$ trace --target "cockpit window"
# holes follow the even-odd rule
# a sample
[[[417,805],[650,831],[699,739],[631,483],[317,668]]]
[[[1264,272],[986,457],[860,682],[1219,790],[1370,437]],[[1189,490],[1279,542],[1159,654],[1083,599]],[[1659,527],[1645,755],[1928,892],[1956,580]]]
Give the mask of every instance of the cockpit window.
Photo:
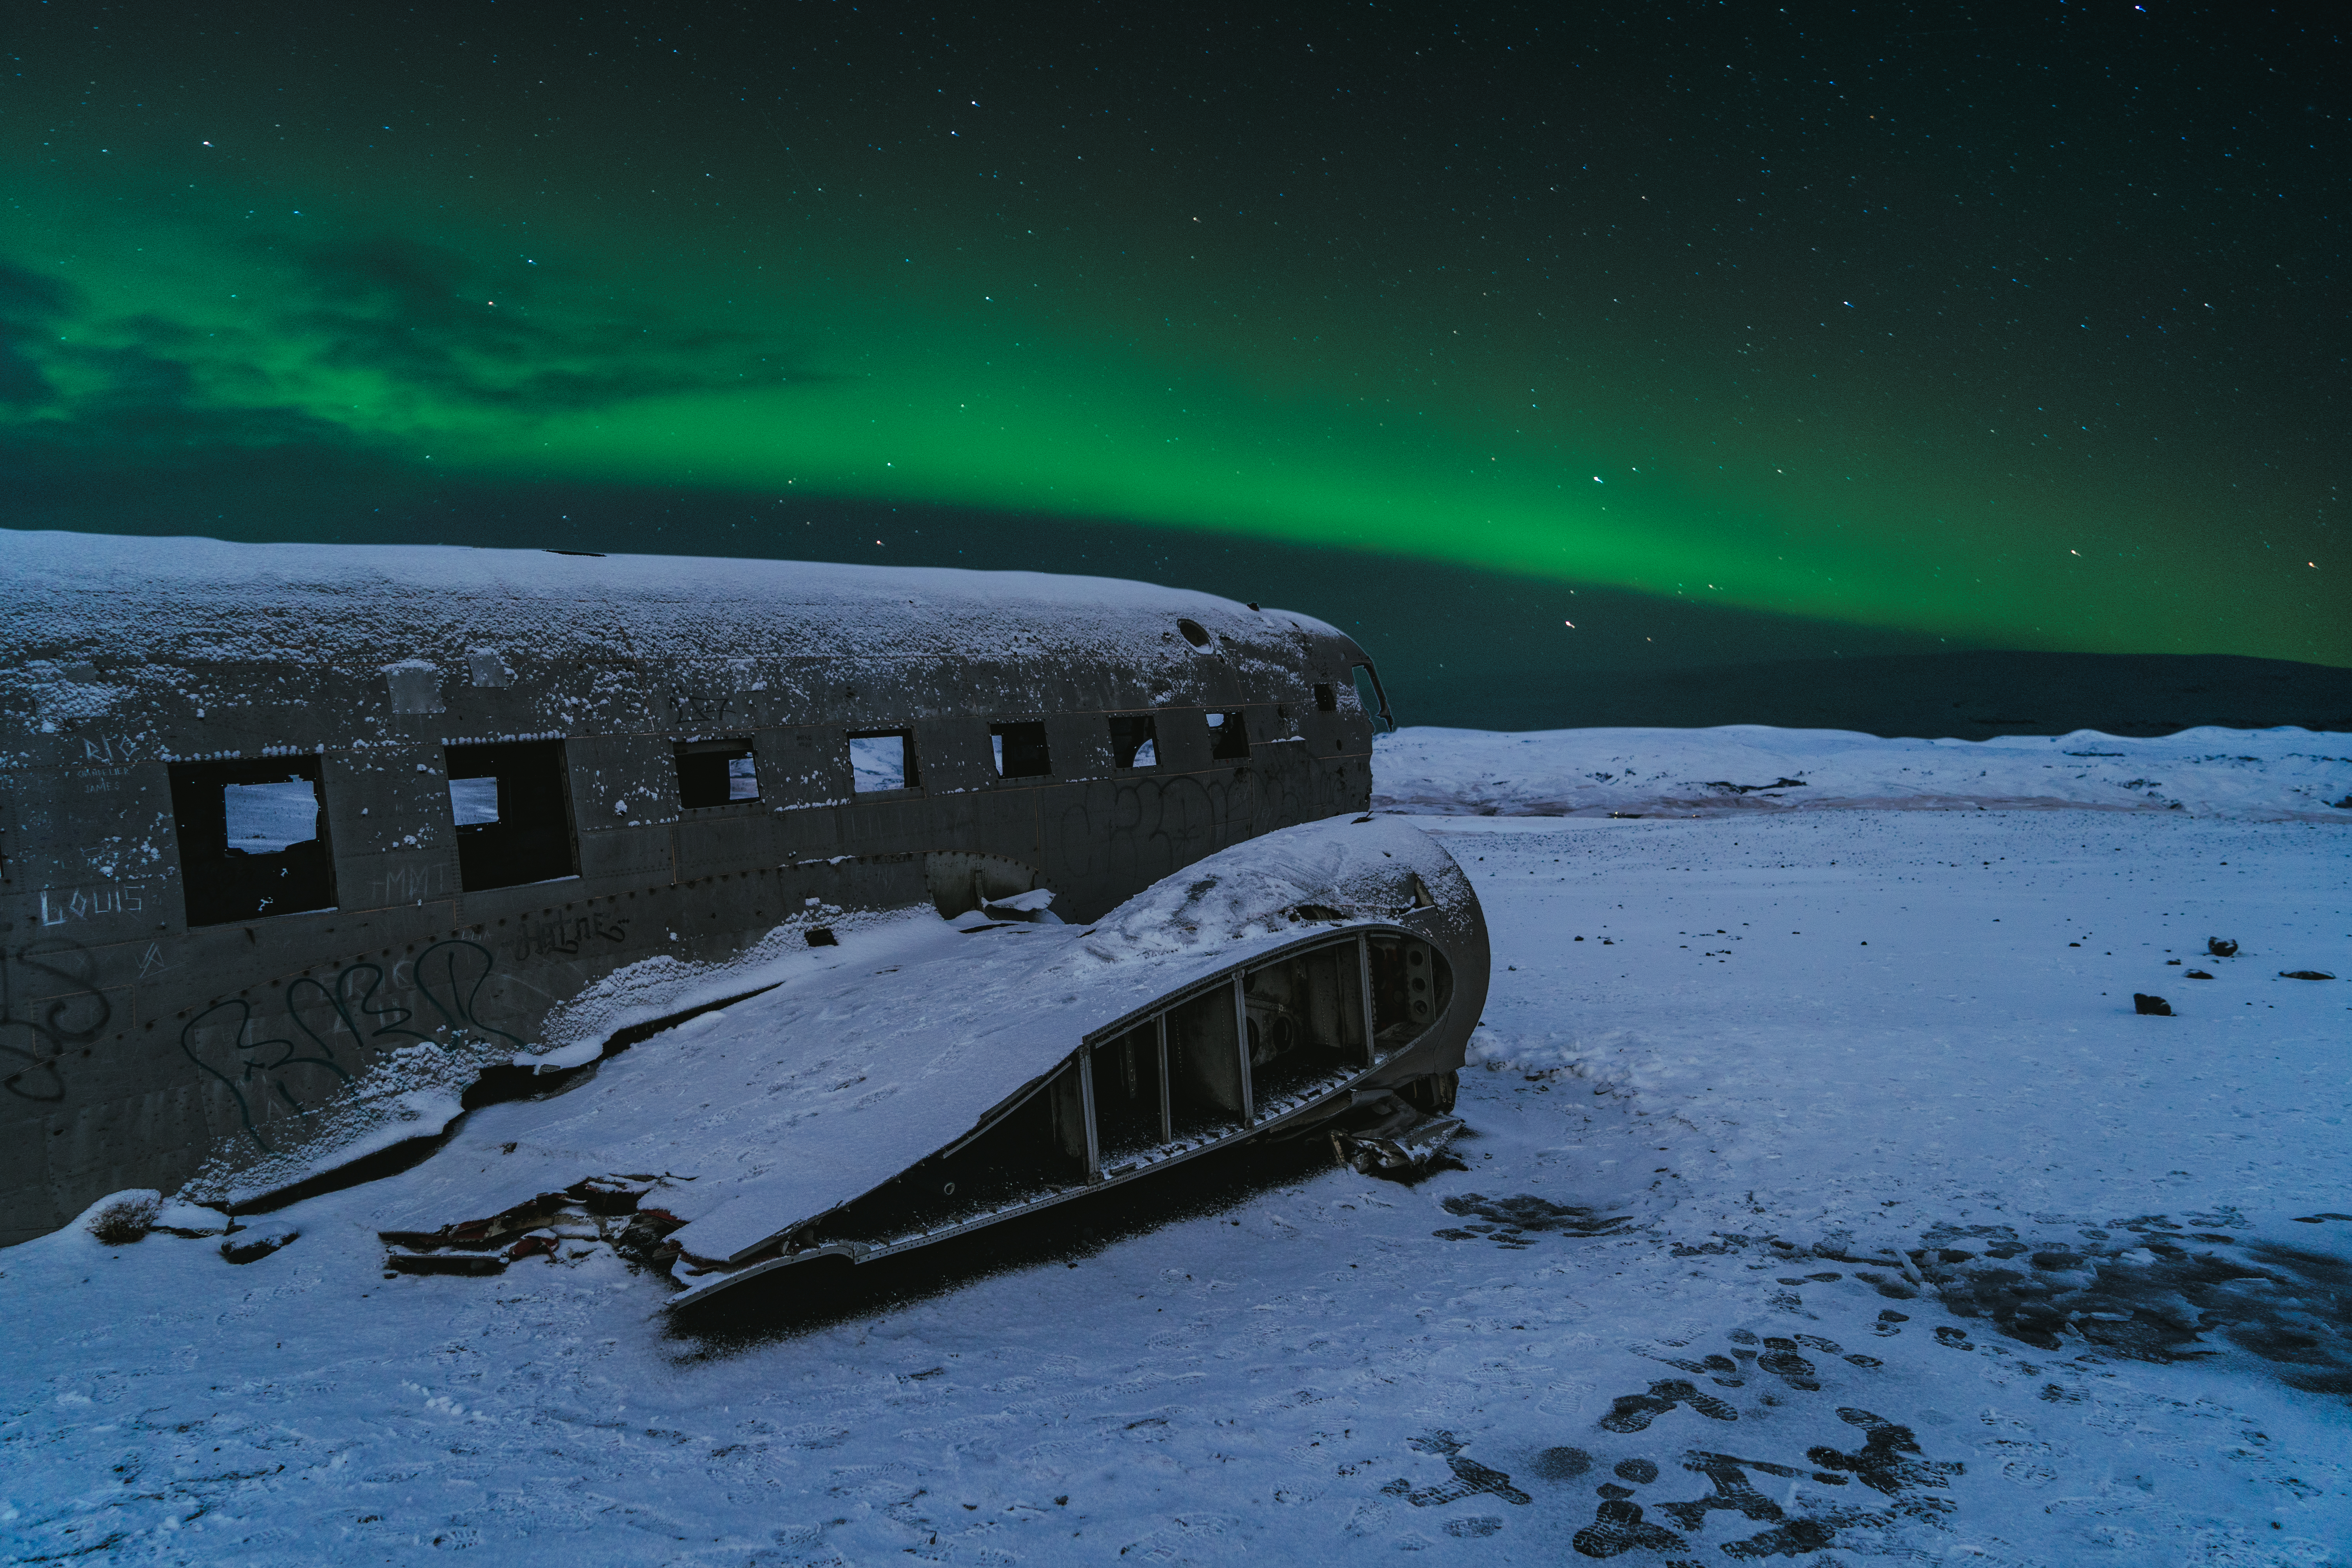
[[[1373,720],[1376,730],[1386,731],[1395,730],[1395,721],[1388,708],[1384,693],[1376,672],[1370,664],[1356,664],[1350,672],[1357,698],[1364,712]]]
[[[204,926],[332,908],[336,901],[317,757],[299,757],[172,764],[170,775],[188,925]]]

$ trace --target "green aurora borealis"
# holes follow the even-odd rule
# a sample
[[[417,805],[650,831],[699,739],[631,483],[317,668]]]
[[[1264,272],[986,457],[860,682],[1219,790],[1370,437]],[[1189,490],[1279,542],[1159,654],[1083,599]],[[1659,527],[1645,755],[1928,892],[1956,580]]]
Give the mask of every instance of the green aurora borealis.
[[[1986,39],[1921,35],[1901,7],[1865,26],[1620,7],[1569,26],[1531,13],[1471,25],[1368,12],[1211,24],[1078,12],[1050,46],[996,37],[985,23],[875,19],[837,7],[591,15],[509,6],[352,18],[252,9],[234,26],[149,9],[52,5],[13,51],[0,279],[0,458],[25,476],[16,524],[300,537],[468,539],[463,513],[416,533],[303,504],[304,474],[363,472],[383,488],[725,497],[726,535],[583,544],[797,555],[811,510],[868,519],[893,506],[1087,524],[1105,537],[1193,536],[1322,548],[1364,570],[1518,579],[1564,639],[1582,594],[1646,597],[1956,647],[2239,654],[2352,665],[2334,520],[2345,408],[2338,270],[2342,120],[2312,107],[2341,50],[2175,15],[2071,26],[2054,5]],[[191,464],[268,471],[266,516],[175,510]],[[1024,565],[1153,574],[1104,556]],[[542,518],[537,542],[566,543],[569,507]]]

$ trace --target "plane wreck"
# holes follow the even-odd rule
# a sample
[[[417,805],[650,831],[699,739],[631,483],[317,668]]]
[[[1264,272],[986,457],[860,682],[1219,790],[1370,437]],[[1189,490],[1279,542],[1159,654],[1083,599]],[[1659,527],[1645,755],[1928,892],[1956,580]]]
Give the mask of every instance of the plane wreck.
[[[1486,933],[1468,885],[1432,840],[1365,813],[1380,682],[1358,644],[1315,618],[1148,584],[1077,577],[466,549],[266,545],[0,532],[0,1242],[42,1234],[109,1191],[177,1188],[205,1171],[242,1207],[268,1197],[290,1157],[398,1072],[562,1079],[531,1115],[601,1118],[537,1164],[523,1136],[495,1194],[456,1191],[394,1236],[409,1268],[477,1272],[556,1209],[624,1224],[693,1296],[808,1256],[872,1257],[1150,1173],[1242,1139],[1314,1132],[1368,1167],[1407,1165],[1433,1144],[1486,983]],[[439,1133],[458,1102],[415,1092],[413,1131]],[[698,1066],[681,1078],[643,1065],[689,1049]]]
[[[637,1046],[577,1089],[488,1113],[409,1179],[410,1212],[385,1226],[394,1271],[479,1273],[559,1246],[593,1216],[633,1216],[604,1229],[677,1282],[674,1310],[774,1270],[833,1257],[870,1262],[1179,1166],[1196,1156],[1256,1138],[1318,1137],[1365,1170],[1416,1163],[1452,1131],[1453,1080],[1486,991],[1486,937],[1468,880],[1433,839],[1395,821],[1343,817],[1283,831],[1205,858],[1085,926],[923,914],[856,931],[771,990]]]

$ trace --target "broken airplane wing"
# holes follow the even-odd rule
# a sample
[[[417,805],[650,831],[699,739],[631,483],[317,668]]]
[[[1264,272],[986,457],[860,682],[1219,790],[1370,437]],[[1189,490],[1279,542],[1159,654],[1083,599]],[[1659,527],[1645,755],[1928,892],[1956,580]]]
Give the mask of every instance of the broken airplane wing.
[[[1437,842],[1403,823],[1361,816],[1291,827],[1210,857],[1149,888],[1087,927],[968,915],[944,925],[929,910],[851,929],[776,988],[642,1043],[562,1096],[511,1108],[493,1134],[467,1130],[410,1178],[413,1211],[384,1229],[395,1267],[419,1272],[482,1272],[548,1247],[566,1208],[635,1213],[628,1241],[682,1286],[668,1305],[682,1308],[760,1275],[826,1256],[867,1261],[936,1242],[1255,1138],[1326,1131],[1369,1169],[1432,1150],[1488,984],[1487,933],[1469,881]]]

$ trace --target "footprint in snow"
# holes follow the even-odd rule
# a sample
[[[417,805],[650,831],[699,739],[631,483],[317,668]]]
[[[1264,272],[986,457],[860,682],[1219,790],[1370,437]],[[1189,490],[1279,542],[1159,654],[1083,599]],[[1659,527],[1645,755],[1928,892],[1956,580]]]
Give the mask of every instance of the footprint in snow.
[[[1599,1418],[1598,1425],[1607,1431],[1627,1433],[1645,1430],[1653,1420],[1686,1404],[1695,1412],[1715,1420],[1730,1422],[1738,1420],[1737,1411],[1726,1402],[1696,1390],[1688,1380],[1670,1379],[1653,1382],[1645,1394],[1615,1396],[1610,1412]]]

